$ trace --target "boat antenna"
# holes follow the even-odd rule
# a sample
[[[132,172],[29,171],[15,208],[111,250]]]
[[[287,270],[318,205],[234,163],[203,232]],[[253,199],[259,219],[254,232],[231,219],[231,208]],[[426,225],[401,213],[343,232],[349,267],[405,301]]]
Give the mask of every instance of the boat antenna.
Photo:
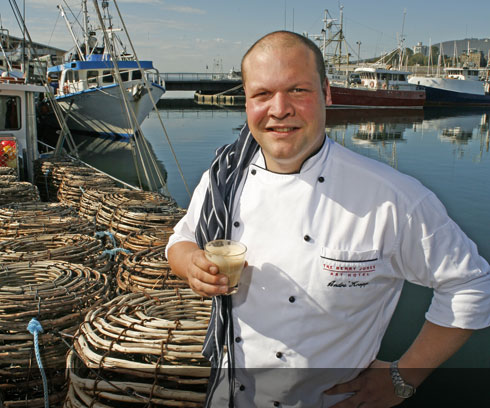
[[[165,135],[166,140],[169,145],[172,155],[176,163],[179,173],[189,197],[191,197],[191,193],[188,185],[186,181],[181,167],[165,126],[162,119],[155,100],[154,101],[153,95],[149,91],[149,96],[160,123]],[[150,85],[146,76],[142,68],[134,47],[129,35],[129,33],[126,27],[118,6],[116,0],[114,0],[114,4],[127,37],[135,60],[141,73],[146,87],[149,89]]]

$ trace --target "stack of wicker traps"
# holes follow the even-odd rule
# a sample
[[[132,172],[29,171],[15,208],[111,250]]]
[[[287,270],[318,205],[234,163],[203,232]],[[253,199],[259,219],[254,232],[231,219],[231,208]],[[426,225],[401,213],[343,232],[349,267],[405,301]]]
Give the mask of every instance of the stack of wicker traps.
[[[130,251],[134,253],[147,249],[164,245],[166,246],[171,235],[172,235],[172,231],[160,229],[161,228],[152,228],[150,229],[144,229],[130,233],[121,241],[121,247]]]
[[[21,237],[4,241],[0,241],[0,263],[41,260],[61,260],[73,263],[77,263],[97,269],[97,270],[106,272],[103,267],[108,263],[103,261],[103,255],[104,247],[101,240],[90,236],[81,234],[59,233],[55,234],[42,234],[31,236]]]
[[[0,181],[0,205],[2,205],[17,202],[27,202],[40,201],[40,197],[38,189],[36,186],[28,182],[10,181]]]
[[[57,197],[57,193],[62,181],[63,175],[68,171],[69,167],[79,166],[78,164],[71,159],[66,157],[50,157],[52,158],[37,159],[34,164],[34,175],[35,183],[39,190],[42,201],[49,201],[53,202],[58,201]]]
[[[103,203],[104,196],[111,194],[116,194],[118,193],[122,195],[127,194],[131,191],[127,189],[118,187],[106,187],[102,188],[88,188],[84,190],[82,195],[80,201],[79,215],[87,219],[96,223],[96,216],[98,211]],[[102,227],[108,227],[106,225]]]
[[[16,170],[13,168],[4,166],[0,166],[0,176],[3,176],[12,175],[16,176]]]
[[[99,227],[105,228],[109,228],[115,213],[119,207],[135,204],[136,205],[144,203],[153,205],[175,207],[175,201],[158,193],[151,192],[130,190],[125,190],[108,194],[102,196],[100,205],[97,210],[96,218],[96,222]]]
[[[39,203],[17,203],[4,206],[0,208],[0,240],[22,236],[46,233],[55,233],[68,232],[92,235],[95,229],[94,225],[87,220],[79,217],[73,209],[58,203]]]
[[[171,231],[176,224],[185,214],[185,210],[175,206],[161,205],[157,203],[147,202],[129,202],[116,209],[111,220],[110,229],[119,242],[123,241],[130,233],[138,231],[142,229],[148,229],[159,228],[163,231]]]
[[[106,276],[90,268],[61,261],[35,261],[4,264],[0,272],[0,405],[7,407],[26,407],[33,408],[44,407],[42,377],[34,352],[34,344],[33,335],[29,332],[28,325],[34,317],[41,324],[43,331],[38,337],[41,362],[47,379],[49,398],[52,407],[62,403],[66,394],[66,385],[65,374],[67,345],[75,333],[88,310],[108,300],[109,285]]]
[[[200,355],[210,315],[211,301],[200,298],[189,289],[160,291],[149,297],[135,293],[119,296],[104,306],[92,309],[86,316],[75,337],[74,344],[76,352],[70,352],[67,365],[69,369],[69,388],[65,408],[106,407],[203,407],[209,373],[209,363]]]
[[[68,167],[69,171],[63,176],[61,184],[59,188],[57,196],[60,202],[72,206],[78,210],[80,206],[80,200],[85,189],[92,188],[102,189],[116,187],[115,182],[110,178],[101,174],[90,168],[81,166],[75,167]]]
[[[143,250],[138,252],[133,255],[127,256],[119,263],[117,274],[117,286],[123,291],[140,292],[144,292],[148,294],[153,294],[155,290],[160,290],[174,288],[187,288],[188,284],[183,280],[171,273],[171,269],[165,257],[165,245],[159,246]]]

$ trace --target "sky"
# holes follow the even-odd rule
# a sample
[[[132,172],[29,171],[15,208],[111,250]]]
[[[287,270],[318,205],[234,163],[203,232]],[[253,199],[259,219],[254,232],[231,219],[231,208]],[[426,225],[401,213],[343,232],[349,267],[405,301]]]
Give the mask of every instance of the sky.
[[[490,0],[457,1],[453,0],[388,0],[367,1],[363,0],[327,1],[313,0],[116,0],[139,59],[152,60],[160,72],[228,72],[233,68],[238,70],[242,56],[255,41],[268,32],[285,29],[300,33],[319,34],[323,26],[324,12],[326,8],[334,19],[338,19],[343,5],[344,34],[348,44],[348,50],[356,60],[359,50],[361,59],[376,56],[396,48],[403,29],[405,45],[411,47],[419,42],[436,44],[442,41],[470,38],[490,38]],[[25,8],[26,24],[33,41],[68,50],[74,45],[57,7],[61,3],[67,11],[70,19],[74,20],[68,9],[79,15],[81,0],[0,0],[0,18],[3,28],[7,28],[12,35],[21,36],[21,31],[17,24],[9,3],[15,1],[21,11]],[[88,0],[91,8],[94,0]],[[91,21],[97,22],[95,14]]]

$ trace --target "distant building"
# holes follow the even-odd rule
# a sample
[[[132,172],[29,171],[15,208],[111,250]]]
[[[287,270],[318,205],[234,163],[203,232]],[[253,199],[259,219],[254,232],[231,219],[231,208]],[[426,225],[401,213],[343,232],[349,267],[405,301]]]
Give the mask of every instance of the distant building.
[[[0,73],[11,69],[25,72],[30,81],[35,80],[46,75],[46,67],[58,64],[63,61],[64,50],[39,43],[34,42],[30,45],[27,39],[25,41],[21,38],[10,35],[8,29],[0,28]],[[37,56],[39,62],[34,62]]]
[[[413,49],[414,54],[421,54],[424,56],[428,56],[428,46],[423,45],[423,43],[422,42],[418,42],[417,45],[414,46]]]
[[[485,65],[483,52],[473,48],[473,49],[466,50],[461,53],[460,58],[460,63],[467,66],[472,67],[479,68]]]

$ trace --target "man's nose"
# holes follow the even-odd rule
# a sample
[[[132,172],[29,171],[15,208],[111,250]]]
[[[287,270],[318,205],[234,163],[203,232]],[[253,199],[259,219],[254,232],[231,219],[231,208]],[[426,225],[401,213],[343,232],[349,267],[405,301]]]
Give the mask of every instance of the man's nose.
[[[283,92],[277,92],[270,101],[270,105],[269,112],[270,115],[275,117],[281,119],[293,114],[294,110],[290,100],[288,94]]]

